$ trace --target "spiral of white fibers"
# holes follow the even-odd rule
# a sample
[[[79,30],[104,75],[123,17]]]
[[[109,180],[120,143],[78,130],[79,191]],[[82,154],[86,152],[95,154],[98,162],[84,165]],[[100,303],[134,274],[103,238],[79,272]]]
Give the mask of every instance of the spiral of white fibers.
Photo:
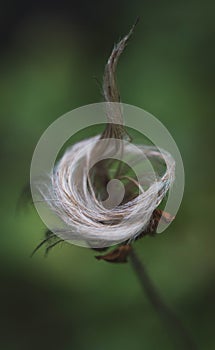
[[[69,241],[77,241],[82,242],[80,245],[92,247],[103,247],[133,239],[146,228],[152,214],[169,190],[174,180],[175,168],[175,161],[169,153],[163,150],[159,150],[153,146],[138,145],[138,147],[145,156],[153,158],[158,161],[165,160],[166,166],[163,176],[156,176],[156,179],[145,192],[140,185],[140,194],[135,198],[125,203],[110,209],[104,207],[101,202],[95,196],[89,176],[86,164],[88,163],[91,152],[95,144],[95,140],[99,140],[98,136],[77,143],[69,148],[67,150],[55,167],[51,177],[51,184],[46,192],[43,196],[49,207],[61,220],[65,229],[52,228],[54,232]],[[126,152],[126,145],[124,151]]]

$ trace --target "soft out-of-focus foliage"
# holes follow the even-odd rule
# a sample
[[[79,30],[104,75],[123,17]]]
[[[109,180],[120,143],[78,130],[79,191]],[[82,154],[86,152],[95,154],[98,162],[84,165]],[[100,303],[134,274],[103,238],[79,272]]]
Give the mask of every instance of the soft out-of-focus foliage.
[[[2,186],[0,259],[1,281],[1,349],[23,349],[121,349],[173,349],[165,327],[142,294],[140,287],[129,265],[118,266],[96,261],[93,252],[86,249],[63,244],[52,251],[48,258],[44,260],[42,250],[32,260],[28,256],[43,237],[44,226],[35,211],[29,207],[17,213],[16,206],[21,189],[28,181],[30,161],[36,143],[44,129],[59,116],[71,109],[89,103],[102,101],[100,90],[93,77],[102,78],[104,65],[114,42],[126,33],[137,15],[142,18],[119,64],[118,79],[123,102],[140,106],[157,116],[168,128],[174,137],[182,153],[186,175],[186,186],[184,200],[176,220],[165,233],[155,238],[146,238],[136,243],[137,250],[146,263],[153,279],[170,305],[172,305],[195,338],[200,349],[211,350],[215,348],[214,326],[215,260],[214,248],[215,240],[213,221],[213,185],[215,170],[213,162],[214,116],[214,73],[215,51],[213,42],[215,29],[214,13],[215,7],[212,1],[177,1],[143,2],[137,0],[130,3],[110,1],[106,11],[99,1],[76,4],[36,2],[31,6],[25,1],[3,6],[1,28],[2,34],[0,64],[1,166],[1,182]]]

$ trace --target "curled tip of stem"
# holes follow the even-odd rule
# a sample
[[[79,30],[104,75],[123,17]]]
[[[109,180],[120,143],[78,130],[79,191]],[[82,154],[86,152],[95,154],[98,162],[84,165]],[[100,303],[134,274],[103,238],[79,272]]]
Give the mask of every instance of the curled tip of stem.
[[[104,97],[106,102],[120,102],[120,95],[117,86],[115,73],[116,75],[116,70],[118,61],[128,42],[133,33],[136,26],[138,22],[138,18],[126,36],[124,36],[123,39],[118,42],[114,47],[111,54],[105,67],[103,83],[103,89]]]
[[[116,77],[116,70],[118,61],[128,42],[133,33],[136,26],[140,18],[137,18],[134,24],[131,28],[127,35],[125,35],[116,45],[115,44],[107,63],[105,67],[103,81],[103,92],[104,98],[106,102],[113,102],[120,103],[120,94],[117,86]],[[123,121],[122,112],[120,106],[114,106],[110,104],[110,107],[107,108],[107,113],[108,123],[105,130],[100,138],[115,138],[122,139],[126,133],[123,126]]]

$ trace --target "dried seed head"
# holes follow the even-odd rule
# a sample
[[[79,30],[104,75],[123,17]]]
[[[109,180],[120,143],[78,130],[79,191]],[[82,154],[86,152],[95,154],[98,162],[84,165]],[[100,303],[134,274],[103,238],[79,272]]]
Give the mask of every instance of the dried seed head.
[[[84,246],[100,248],[123,242],[129,242],[135,239],[149,227],[153,213],[166,195],[174,180],[175,168],[175,162],[172,156],[164,150],[152,146],[140,145],[136,146],[127,141],[128,136],[123,125],[123,112],[119,94],[116,83],[116,69],[118,60],[134,30],[134,25],[129,33],[115,46],[105,68],[103,88],[105,100],[106,114],[108,123],[102,134],[77,143],[68,149],[56,165],[50,179],[50,185],[45,187],[41,188],[41,194],[51,210],[59,218],[61,223],[60,227],[53,227],[52,231],[60,237],[71,242]],[[131,168],[138,166],[148,169],[145,175],[141,167],[139,178],[130,176],[128,169],[121,163],[124,159]],[[165,169],[162,174],[152,168],[144,167],[149,159],[165,163]],[[105,200],[109,184],[116,186],[111,188],[110,198]],[[124,186],[123,200],[121,181]],[[118,250],[113,259],[117,258]]]

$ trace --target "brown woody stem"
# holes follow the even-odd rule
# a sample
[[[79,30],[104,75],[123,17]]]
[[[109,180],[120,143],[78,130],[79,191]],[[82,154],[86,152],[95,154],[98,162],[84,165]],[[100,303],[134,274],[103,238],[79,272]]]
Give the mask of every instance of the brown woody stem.
[[[133,248],[132,248],[129,254],[130,260],[133,268],[141,284],[143,289],[149,300],[159,315],[165,322],[171,335],[173,336],[175,343],[180,350],[183,347],[184,350],[198,350],[196,345],[183,325],[172,310],[171,310],[163,300],[153,283],[146,270],[144,264],[140,260],[135,252]],[[181,340],[179,344],[177,338]],[[178,338],[174,337],[178,336]]]

